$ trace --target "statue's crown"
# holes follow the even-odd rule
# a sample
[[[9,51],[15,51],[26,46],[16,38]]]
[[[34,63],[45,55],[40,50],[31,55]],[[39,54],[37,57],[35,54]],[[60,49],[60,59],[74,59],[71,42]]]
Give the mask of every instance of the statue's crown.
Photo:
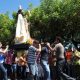
[[[20,5],[19,4],[19,9],[23,10],[22,9],[22,6]]]

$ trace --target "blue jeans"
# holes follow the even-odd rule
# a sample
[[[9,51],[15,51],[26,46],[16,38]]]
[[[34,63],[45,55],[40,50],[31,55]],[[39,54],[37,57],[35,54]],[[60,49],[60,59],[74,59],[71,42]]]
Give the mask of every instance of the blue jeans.
[[[37,63],[31,64],[32,63],[28,63],[29,69],[29,70],[31,74],[30,77],[31,75],[32,79],[36,80],[40,80],[38,78],[38,70]]]
[[[51,80],[50,74],[50,70],[48,62],[49,61],[41,60],[41,65],[43,69],[44,73],[44,80]]]
[[[29,68],[30,71],[33,76],[38,75],[38,68],[36,63],[34,64],[29,64],[31,63],[28,64]]]
[[[63,60],[58,60],[56,64],[57,74],[57,80],[75,80],[75,79],[71,77],[64,73],[65,65],[65,59],[61,59]]]
[[[17,64],[12,64],[12,72],[15,73],[17,72]]]
[[[14,80],[18,77],[16,76],[17,70],[17,64],[12,64],[12,72],[13,76],[12,77],[13,79],[11,80]]]
[[[3,75],[2,79],[0,80],[8,80],[7,77],[7,71],[4,66],[3,63],[0,63],[0,69]]]

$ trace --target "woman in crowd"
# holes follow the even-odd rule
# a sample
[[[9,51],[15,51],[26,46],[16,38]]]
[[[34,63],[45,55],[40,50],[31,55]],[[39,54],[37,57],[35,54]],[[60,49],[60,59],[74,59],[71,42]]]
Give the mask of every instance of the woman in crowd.
[[[12,49],[9,49],[6,54],[5,62],[5,66],[7,70],[7,74],[8,78],[12,78],[12,63],[13,51]]]
[[[21,55],[16,57],[17,69],[17,76],[18,80],[22,79],[25,80],[26,78],[26,62],[27,64],[26,58],[26,54],[24,52],[26,51],[21,51]]]

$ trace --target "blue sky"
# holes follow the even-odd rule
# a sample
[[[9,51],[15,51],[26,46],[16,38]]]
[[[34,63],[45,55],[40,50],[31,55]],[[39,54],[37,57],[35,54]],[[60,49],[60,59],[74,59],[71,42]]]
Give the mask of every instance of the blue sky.
[[[8,11],[10,15],[11,18],[11,16],[14,11],[18,11],[19,5],[21,5],[24,10],[27,10],[30,3],[34,4],[33,5],[33,7],[39,6],[40,4],[40,0],[0,0],[0,15],[2,13],[6,13]]]

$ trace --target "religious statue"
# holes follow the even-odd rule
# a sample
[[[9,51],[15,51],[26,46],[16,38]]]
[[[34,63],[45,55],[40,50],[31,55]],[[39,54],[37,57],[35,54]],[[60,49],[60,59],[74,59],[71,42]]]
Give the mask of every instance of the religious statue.
[[[27,19],[23,17],[22,9],[20,5],[20,9],[18,11],[17,16],[18,16],[16,29],[15,40],[15,44],[20,44],[25,43],[31,39],[30,37],[30,33],[29,32]]]

